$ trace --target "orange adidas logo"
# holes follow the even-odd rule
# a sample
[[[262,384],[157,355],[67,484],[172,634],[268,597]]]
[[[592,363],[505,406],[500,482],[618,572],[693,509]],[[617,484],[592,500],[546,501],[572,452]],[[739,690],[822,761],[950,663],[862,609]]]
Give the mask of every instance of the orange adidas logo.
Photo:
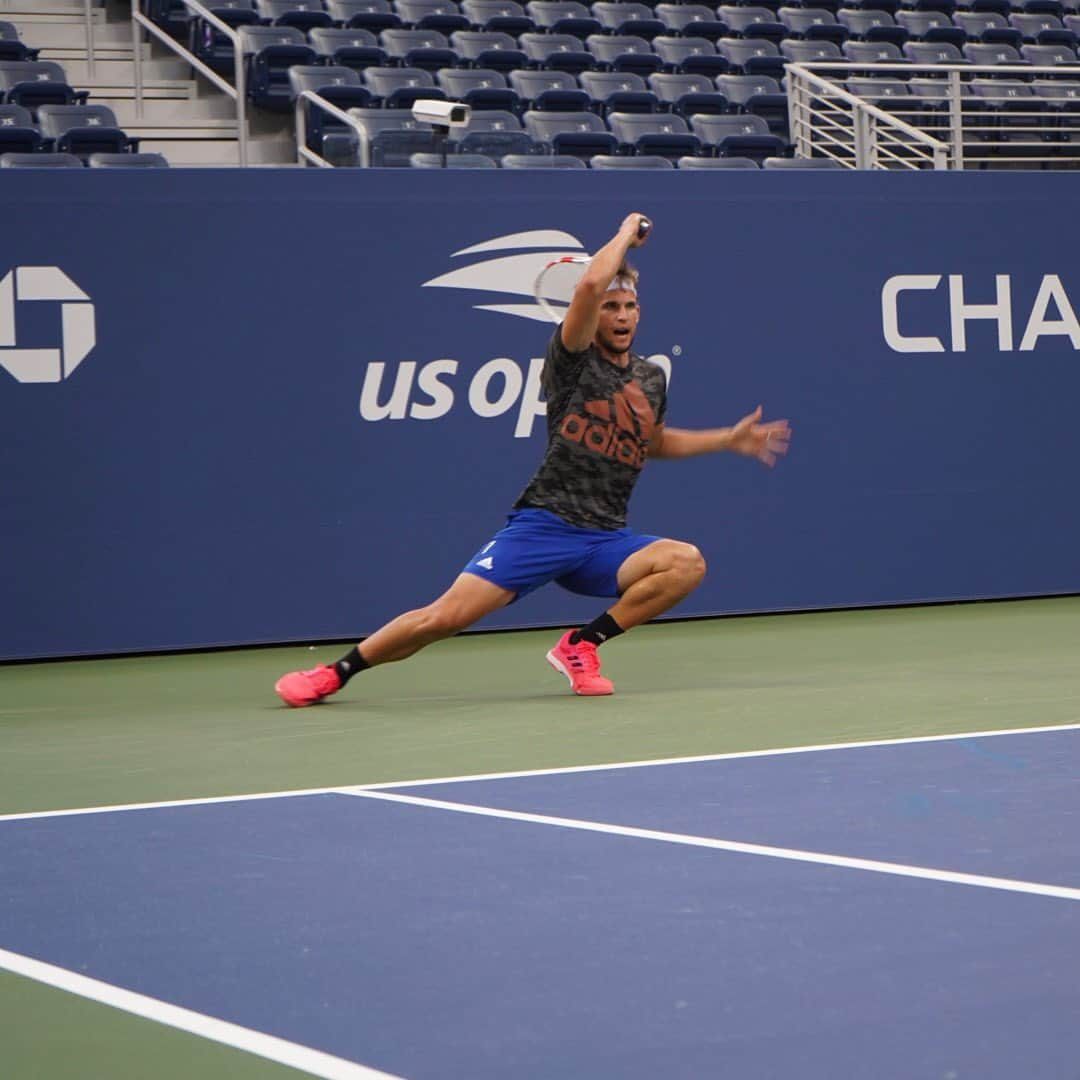
[[[613,402],[604,399],[585,402],[583,415],[571,413],[566,416],[559,431],[563,437],[588,449],[638,469],[643,467],[647,456],[648,444],[655,425],[655,414],[639,383],[631,382],[621,391],[615,393]]]

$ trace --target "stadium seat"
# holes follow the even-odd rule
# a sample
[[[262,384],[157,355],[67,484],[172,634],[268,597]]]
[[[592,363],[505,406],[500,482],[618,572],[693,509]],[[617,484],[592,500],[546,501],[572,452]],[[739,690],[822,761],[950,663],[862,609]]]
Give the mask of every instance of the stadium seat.
[[[509,73],[507,77],[511,87],[518,95],[527,108],[531,108],[533,103],[541,94],[551,91],[576,91],[579,87],[578,81],[570,74],[566,72],[527,70],[518,69]]]
[[[457,30],[468,30],[472,24],[453,0],[393,0],[393,8],[405,25],[422,30],[432,30],[446,35]]]
[[[110,153],[98,152],[90,155],[88,159],[88,165],[92,168],[169,168],[169,162],[161,153]]]
[[[463,58],[474,66],[495,70],[508,74],[512,71],[524,68],[528,65],[528,59],[524,52],[519,50],[517,41],[507,33],[495,31],[456,31],[450,35],[451,46]]]
[[[401,18],[391,10],[389,0],[326,0],[327,8],[335,25],[353,29],[364,29],[377,34],[387,29],[398,28],[403,24]]]
[[[605,113],[611,111],[640,112],[660,112],[660,102],[656,95],[648,90],[645,80],[640,76],[630,72],[612,72],[583,72],[579,78],[579,82],[597,108]]]
[[[891,12],[879,9],[854,9],[842,8],[836,16],[839,23],[847,28],[851,37],[863,42],[886,42],[900,47],[908,38],[909,34],[906,28],[897,25]]]
[[[947,42],[960,48],[966,43],[967,35],[963,29],[954,25],[949,16],[939,11],[913,11],[902,9],[896,13],[897,23],[907,29],[911,39],[930,42]]]
[[[810,41],[823,40],[842,45],[847,39],[850,33],[847,27],[839,23],[835,15],[826,9],[783,7],[777,13],[780,21],[788,32],[787,37],[795,37]]]
[[[599,20],[594,17],[585,5],[574,0],[534,0],[525,4],[526,12],[533,20],[538,30],[556,34],[570,35],[583,40],[589,35],[602,32],[603,27]]]
[[[521,34],[519,40],[522,49],[530,61],[544,69],[568,72],[577,76],[581,71],[594,69],[598,64],[594,55],[586,51],[582,42],[571,35],[532,33]]]
[[[1045,44],[1043,45],[1023,45],[1020,50],[1022,57],[1034,66],[1049,67],[1061,65],[1078,66],[1078,60],[1076,52],[1066,44]]]
[[[1016,48],[1005,44],[966,43],[962,48],[963,55],[973,64],[981,66],[1000,65],[1022,65],[1027,64]]]
[[[853,77],[847,81],[847,89],[853,94],[870,103],[886,110],[911,108],[911,92],[908,82],[894,78],[875,78]]]
[[[654,170],[668,170],[674,168],[674,161],[663,156],[647,155],[621,156],[601,155],[595,155],[589,162],[590,168],[605,170],[645,169]]]
[[[415,101],[423,98],[441,100],[446,100],[447,95],[443,90],[435,86],[434,77],[429,71],[410,67],[369,67],[361,73],[365,85],[375,99],[382,102],[383,107],[394,110],[411,108]]]
[[[654,13],[651,7],[641,3],[617,3],[600,1],[592,5],[592,13],[607,31],[618,34],[629,34],[643,37],[649,40],[656,36],[667,32],[667,27]]]
[[[357,109],[349,109],[348,115],[355,120],[360,130],[358,137],[349,132],[349,138],[356,138],[357,163],[362,166],[385,167],[407,167],[412,154],[418,152],[437,152],[437,141],[435,135],[426,125],[420,125],[413,117],[410,109]]]
[[[622,152],[652,156],[660,156],[674,160],[682,156],[694,156],[702,152],[699,138],[691,133],[685,119],[675,114],[646,115],[612,113],[608,118],[609,126],[619,143]]]
[[[1015,29],[1019,30],[1025,43],[1042,45],[1063,44],[1075,48],[1078,36],[1070,29],[1066,29],[1061,19],[1053,15],[1012,13],[1009,18],[1010,25]]]
[[[469,69],[444,68],[436,72],[436,84],[444,90],[450,99],[461,101],[476,110],[499,110],[520,113],[524,106],[518,94],[507,86],[505,75],[492,69],[473,68]]]
[[[11,153],[0,154],[0,168],[83,168],[83,162],[76,156],[64,153]]]
[[[653,51],[649,41],[632,35],[604,35],[596,34],[589,37],[586,42],[589,51],[609,70],[638,74],[643,78],[662,69],[664,63]]]
[[[953,16],[954,24],[963,29],[969,40],[978,41],[988,44],[1008,44],[1018,49],[1022,43],[1022,35],[1020,31],[1009,26],[1004,15],[994,12],[957,11]]]
[[[922,66],[941,64],[963,64],[970,63],[962,54],[957,46],[947,42],[936,42],[908,41],[903,48],[904,55],[913,63]]]
[[[617,139],[607,128],[601,118],[592,113],[559,113],[530,110],[524,114],[524,129],[540,147],[549,148],[556,154],[568,154],[585,158],[593,157],[596,153],[614,155],[617,151]]]
[[[410,155],[409,165],[414,168],[439,169],[443,168],[466,169],[492,169],[497,168],[497,163],[491,158],[480,154],[470,153],[448,153],[444,159],[442,153],[424,152],[418,152]]]
[[[717,10],[718,19],[727,26],[732,34],[747,40],[767,40],[777,45],[787,34],[787,30],[779,20],[777,13],[764,6],[743,5],[722,5]],[[696,28],[691,29],[696,33]]]
[[[362,28],[315,28],[308,33],[309,42],[317,55],[328,61],[334,60],[338,49],[346,48],[371,48],[378,47],[378,40],[375,34]]]
[[[316,93],[327,102],[344,111],[356,107],[364,108],[372,104],[372,93],[361,84],[360,75],[352,69],[339,66],[314,66],[298,65],[289,70],[291,97],[294,104],[303,92],[310,91]],[[310,149],[326,157],[325,136],[329,134],[337,136],[351,131],[345,123],[313,102],[305,101],[303,113],[306,133],[305,144]]]
[[[705,38],[692,36],[678,37],[665,35],[656,37],[652,42],[653,48],[667,66],[669,71],[687,74],[702,74],[711,77],[727,72],[731,66],[726,58],[718,54],[717,49],[713,42]]]
[[[294,64],[315,65],[319,57],[306,42],[304,34],[298,28],[286,26],[241,26],[238,30],[242,51],[248,59],[248,97],[255,104],[270,111],[287,112],[291,109],[288,69]]]
[[[777,45],[765,40],[739,41],[727,41],[722,39],[717,44],[717,52],[726,59],[734,72],[752,75],[766,75],[780,80],[784,75],[784,60]],[[826,49],[830,43],[806,43],[811,48]]]
[[[827,41],[808,41],[793,39],[786,39],[780,43],[779,49],[784,59],[794,62],[803,63],[828,62],[842,61],[844,57],[840,48],[837,44]]]
[[[807,158],[795,157],[789,158],[773,157],[765,159],[762,163],[763,168],[769,170],[809,169],[814,170],[841,170],[846,168],[840,162],[831,158]]]
[[[582,169],[587,167],[586,161],[579,157],[568,155],[516,155],[512,154],[504,157],[501,162],[501,166],[505,169]]]
[[[43,138],[28,109],[18,105],[0,105],[0,153],[18,153],[29,154],[41,152],[49,147]]]
[[[3,103],[21,105],[30,110],[32,115],[36,115],[37,109],[43,105],[68,105],[85,103],[89,95],[87,91],[76,91],[68,84],[64,70],[59,64],[49,61],[0,61],[0,89]]]
[[[320,0],[255,0],[256,11],[267,25],[294,27],[305,33],[314,27],[328,27],[332,25],[332,17],[324,8]]]
[[[17,61],[36,61],[40,50],[26,46],[21,40],[18,30],[13,23],[6,21],[0,21],[0,62]]]
[[[750,170],[759,171],[759,164],[751,158],[732,156],[730,157],[684,157],[679,159],[677,165],[679,169],[706,170]]]
[[[495,110],[472,113],[466,128],[451,129],[450,140],[458,152],[480,154],[498,160],[509,154],[526,155],[536,152],[536,148],[531,137],[523,131],[521,122],[514,113]]]
[[[691,118],[691,127],[708,153],[721,157],[747,157],[759,163],[768,157],[782,155],[787,147],[783,140],[769,132],[767,123],[758,116],[741,115],[724,117],[700,116]]]
[[[655,13],[665,26],[667,35],[679,35],[700,37],[715,42],[718,38],[735,33],[723,21],[717,18],[714,9],[696,4],[663,3],[656,6]]]
[[[782,138],[785,142],[789,142],[789,117],[787,96],[782,93],[778,81],[767,76],[724,75],[716,77],[716,85],[728,99],[734,112],[758,116],[765,120],[770,133]]]
[[[886,41],[871,42],[850,40],[841,47],[844,57],[854,63],[865,64],[911,64],[910,60],[905,57],[897,45]],[[878,74],[887,74],[894,77],[897,72],[880,72],[870,69],[856,72],[869,77]],[[931,44],[930,48],[937,48]]]
[[[57,152],[71,154],[83,159],[94,153],[126,153],[137,152],[139,140],[129,136],[118,127],[115,115],[110,108],[100,105],[42,105],[37,112],[42,135],[53,142]]]
[[[526,16],[523,6],[515,0],[463,0],[461,7],[464,15],[468,18],[475,29],[503,32],[512,36],[537,30],[536,26],[532,19]]]

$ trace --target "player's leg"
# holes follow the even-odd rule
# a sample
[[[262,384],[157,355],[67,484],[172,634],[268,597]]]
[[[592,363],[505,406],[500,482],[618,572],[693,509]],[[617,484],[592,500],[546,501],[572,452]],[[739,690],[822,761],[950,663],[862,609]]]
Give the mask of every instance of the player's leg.
[[[618,601],[587,625],[567,633],[547,655],[548,662],[568,678],[575,693],[585,696],[601,696],[614,692],[613,684],[601,674],[597,649],[606,641],[671,608],[696,588],[705,574],[705,560],[693,545],[674,540],[644,537],[624,531],[598,547],[595,555],[574,573],[559,580],[566,587],[589,595],[618,596]]]
[[[285,675],[276,683],[275,690],[284,702],[295,707],[313,704],[337,691],[355,674],[370,667],[407,658],[426,646],[459,632],[488,614],[504,606],[514,598],[516,593],[469,573],[462,573],[442,596],[424,607],[403,613],[382,627],[335,664]]]

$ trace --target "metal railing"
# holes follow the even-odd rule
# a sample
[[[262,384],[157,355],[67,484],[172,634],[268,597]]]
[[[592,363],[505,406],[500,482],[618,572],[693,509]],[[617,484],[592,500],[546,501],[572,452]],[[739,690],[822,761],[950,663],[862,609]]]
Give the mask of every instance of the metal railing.
[[[828,156],[852,168],[891,168],[1080,167],[1080,65],[1019,65],[931,64],[844,62],[791,63],[787,66],[790,127],[797,154],[801,156]],[[855,92],[851,80],[863,80]]]
[[[92,11],[92,0],[84,0],[84,11],[87,63],[87,74],[90,80],[96,79],[95,45],[94,41]]]
[[[139,28],[147,30],[175,53],[180,56],[235,102],[238,145],[238,157],[240,166],[248,165],[248,131],[244,58],[239,33],[196,0],[180,0],[186,7],[228,38],[232,44],[234,64],[234,84],[231,84],[145,16],[138,8],[139,0],[132,0],[132,33],[137,117],[142,117],[144,110],[144,83],[141,50],[143,38]]]

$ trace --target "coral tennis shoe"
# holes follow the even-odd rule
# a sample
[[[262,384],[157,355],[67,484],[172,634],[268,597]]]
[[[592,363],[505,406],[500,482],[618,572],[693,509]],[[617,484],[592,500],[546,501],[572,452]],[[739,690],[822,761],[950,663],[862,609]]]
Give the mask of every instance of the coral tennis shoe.
[[[570,639],[574,631],[568,631],[553,649],[547,653],[547,659],[551,666],[566,676],[570,682],[574,693],[584,696],[595,696],[610,695],[615,691],[612,682],[600,674],[600,665],[596,645],[583,640],[572,644]]]
[[[281,699],[287,704],[294,707],[301,707],[311,705],[336,692],[341,686],[341,680],[334,668],[321,665],[313,669],[289,673],[281,677],[275,685],[275,690]]]

